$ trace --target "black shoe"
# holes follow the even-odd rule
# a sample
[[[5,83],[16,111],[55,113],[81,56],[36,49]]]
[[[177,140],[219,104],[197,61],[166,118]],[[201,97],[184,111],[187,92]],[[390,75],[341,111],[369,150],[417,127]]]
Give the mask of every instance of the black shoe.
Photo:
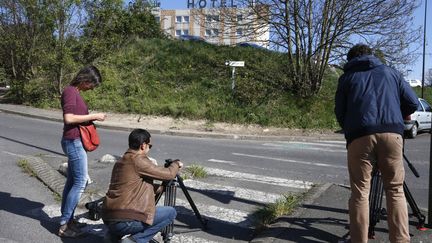
[[[58,232],[58,236],[66,238],[76,238],[84,236],[86,233],[86,232],[79,230],[72,229],[71,227],[66,224],[61,226],[60,227]]]

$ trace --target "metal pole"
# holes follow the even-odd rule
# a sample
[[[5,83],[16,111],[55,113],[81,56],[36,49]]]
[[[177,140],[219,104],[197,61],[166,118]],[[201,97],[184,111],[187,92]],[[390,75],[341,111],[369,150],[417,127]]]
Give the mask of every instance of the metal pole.
[[[232,90],[234,93],[235,85],[235,67],[232,67]]]
[[[429,188],[428,207],[428,228],[432,228],[432,177],[432,131],[430,131],[430,159],[429,184]],[[425,68],[425,53],[426,33],[426,26],[427,20],[426,22],[427,16],[427,0],[425,0],[425,4],[424,25],[424,33],[423,54],[423,58],[422,79],[422,99],[423,97],[424,82]],[[431,123],[432,121],[432,116],[431,118]]]
[[[424,31],[423,48],[423,59],[422,76],[422,82],[421,93],[421,97],[424,98],[424,92],[425,74],[425,60],[426,42],[426,38],[427,20],[426,22],[427,16],[427,0],[425,0],[425,5],[424,22]]]

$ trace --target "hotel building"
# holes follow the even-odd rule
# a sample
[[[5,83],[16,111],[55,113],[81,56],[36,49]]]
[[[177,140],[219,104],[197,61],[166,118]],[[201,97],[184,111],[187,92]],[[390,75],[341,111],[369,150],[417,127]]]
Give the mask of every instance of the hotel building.
[[[262,18],[258,18],[257,14],[254,14],[251,8],[246,8],[227,7],[223,8],[194,8],[183,10],[167,10],[155,9],[153,12],[162,29],[169,35],[175,38],[179,38],[182,36],[194,36],[213,44],[224,45],[235,45],[239,43],[251,43],[256,44],[265,48],[269,48],[269,42],[270,34],[268,21],[266,22]]]

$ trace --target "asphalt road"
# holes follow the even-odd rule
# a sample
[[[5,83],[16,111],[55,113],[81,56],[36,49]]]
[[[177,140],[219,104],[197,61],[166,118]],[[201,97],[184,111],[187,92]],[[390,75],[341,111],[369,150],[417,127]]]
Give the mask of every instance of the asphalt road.
[[[329,182],[348,185],[348,176],[346,166],[346,153],[343,141],[293,141],[289,142],[279,141],[245,141],[222,139],[195,138],[160,135],[153,135],[151,156],[161,163],[168,158],[179,158],[187,164],[198,164],[210,169],[237,172],[247,175],[258,175],[271,178],[282,178],[317,183]],[[61,150],[60,143],[62,124],[54,122],[8,114],[0,113],[0,144],[2,148],[0,158],[2,165],[0,191],[0,201],[9,203],[1,203],[0,208],[5,210],[0,211],[0,241],[4,238],[14,239],[19,242],[23,241],[33,234],[42,238],[53,239],[45,242],[60,242],[58,238],[52,234],[56,229],[56,225],[52,219],[45,222],[34,217],[28,211],[42,205],[51,205],[56,203],[53,198],[52,193],[34,178],[29,177],[21,172],[15,163],[24,155],[42,156],[49,159],[50,164],[54,167],[66,161]],[[407,175],[406,182],[419,207],[427,208],[428,203],[430,135],[422,133],[415,139],[406,140],[405,153],[408,159],[420,173],[420,178],[414,177],[410,169],[406,166]],[[89,155],[89,161],[96,161],[104,155],[109,154],[121,156],[126,149],[128,132],[103,129],[99,129],[102,144],[99,149]],[[95,178],[100,185],[108,185],[110,170],[109,166],[103,167],[95,163],[90,165],[93,169]],[[283,190],[283,186],[256,185],[252,182],[243,182],[236,183],[238,187],[244,184],[257,190],[267,191],[271,193],[280,194]],[[214,201],[216,197],[195,195],[203,205]],[[25,229],[30,228],[21,236],[15,235],[21,228]],[[233,183],[229,180],[212,179],[219,183]],[[219,204],[228,204],[232,202],[219,198]],[[240,204],[232,208],[240,208],[245,206]],[[241,240],[247,241],[249,236],[245,236]],[[18,206],[18,202],[23,203],[24,207]],[[231,204],[240,203],[239,199]],[[250,204],[251,208],[257,204]]]

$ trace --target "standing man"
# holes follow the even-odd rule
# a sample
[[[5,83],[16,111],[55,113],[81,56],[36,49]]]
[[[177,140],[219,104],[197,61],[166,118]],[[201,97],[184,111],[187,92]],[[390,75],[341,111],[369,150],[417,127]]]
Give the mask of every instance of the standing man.
[[[403,137],[404,128],[403,117],[411,114],[417,109],[418,101],[417,97],[400,73],[384,64],[372,54],[372,49],[362,43],[352,47],[347,54],[348,63],[344,66],[344,73],[339,79],[335,100],[335,112],[337,120],[344,131],[347,144],[348,156],[348,167],[350,179],[351,195],[349,202],[350,234],[352,243],[364,243],[368,241],[369,214],[369,205],[368,201],[373,167],[377,167],[381,173],[386,196],[388,217],[389,237],[391,242],[405,243],[410,242],[408,223],[408,214],[406,200],[403,189],[403,185],[405,174],[403,164]]]
[[[122,242],[131,242],[146,243],[150,241],[156,233],[172,222],[176,216],[176,212],[173,207],[163,206],[155,207],[155,187],[153,183],[153,179],[164,180],[173,180],[181,167],[183,167],[183,163],[179,161],[175,161],[167,168],[157,166],[149,159],[148,154],[152,146],[149,132],[143,129],[134,129],[129,136],[129,148],[120,160],[116,162],[113,168],[109,188],[104,201],[102,217],[109,230],[110,235],[117,239],[129,234],[130,236],[123,239]]]

